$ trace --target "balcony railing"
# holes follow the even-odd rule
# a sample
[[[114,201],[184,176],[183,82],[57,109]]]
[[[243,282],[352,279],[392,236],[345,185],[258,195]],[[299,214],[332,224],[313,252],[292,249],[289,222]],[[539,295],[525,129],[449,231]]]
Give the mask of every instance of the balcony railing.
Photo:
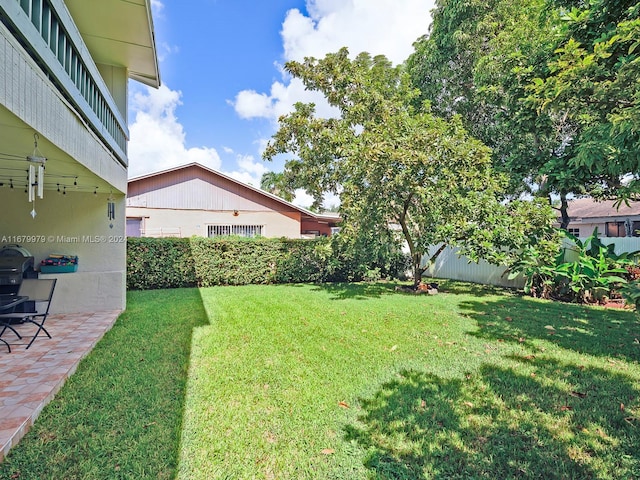
[[[63,94],[73,104],[98,136],[103,140],[122,165],[127,166],[126,147],[128,136],[127,126],[90,55],[69,14],[61,0],[0,0],[0,8],[3,22],[10,28],[30,55],[40,66]]]

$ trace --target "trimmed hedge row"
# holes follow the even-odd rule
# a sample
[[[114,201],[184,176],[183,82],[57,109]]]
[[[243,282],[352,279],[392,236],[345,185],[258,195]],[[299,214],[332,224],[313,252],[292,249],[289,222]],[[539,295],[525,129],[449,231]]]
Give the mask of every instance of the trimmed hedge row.
[[[352,256],[334,251],[329,239],[321,238],[313,240],[256,238],[252,239],[227,237],[210,239],[201,237],[183,238],[131,238],[127,242],[127,288],[133,290],[156,289],[203,286],[284,283],[312,283],[330,281],[355,281],[370,277],[372,271],[379,275],[395,275],[395,270],[404,268],[404,259],[399,256],[391,262],[392,266],[363,266]]]

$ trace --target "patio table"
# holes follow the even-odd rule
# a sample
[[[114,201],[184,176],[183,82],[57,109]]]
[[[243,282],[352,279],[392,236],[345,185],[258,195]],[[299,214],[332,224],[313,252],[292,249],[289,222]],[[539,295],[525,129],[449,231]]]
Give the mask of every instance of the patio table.
[[[2,294],[0,297],[0,315],[5,315],[13,313],[16,307],[28,300],[29,296],[21,296],[9,294]],[[0,332],[0,342],[4,343],[7,347],[10,354],[11,348],[8,342],[1,338],[7,328],[11,330],[20,338],[21,338],[17,332],[11,325],[11,317],[0,318],[0,326],[2,329]]]

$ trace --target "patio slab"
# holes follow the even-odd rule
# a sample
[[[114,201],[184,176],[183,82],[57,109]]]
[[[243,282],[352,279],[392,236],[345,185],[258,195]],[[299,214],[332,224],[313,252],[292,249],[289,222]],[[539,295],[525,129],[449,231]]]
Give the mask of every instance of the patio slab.
[[[33,325],[19,325],[19,332],[24,338],[19,341],[11,331],[6,331],[2,337],[11,343],[11,353],[8,353],[6,346],[0,343],[0,462],[28,431],[46,404],[53,399],[64,383],[75,371],[79,363],[113,325],[121,311],[108,311],[91,313],[50,315],[46,321],[45,326],[53,338],[48,338],[42,333],[27,351],[26,345],[37,328]]]

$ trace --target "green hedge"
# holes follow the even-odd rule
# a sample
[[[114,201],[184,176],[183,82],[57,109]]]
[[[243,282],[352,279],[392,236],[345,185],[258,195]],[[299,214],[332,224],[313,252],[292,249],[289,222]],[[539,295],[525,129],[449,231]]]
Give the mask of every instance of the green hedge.
[[[127,239],[127,289],[136,290],[200,286],[261,284],[274,283],[296,283],[363,280],[372,271],[389,273],[376,266],[359,265],[358,261],[346,254],[334,251],[329,239],[301,240],[261,238],[253,239],[224,237],[212,239],[199,237],[185,238],[132,238]]]
[[[385,266],[364,264],[353,254],[337,251],[330,239],[322,238],[313,240],[260,238],[252,239],[229,237],[211,239],[202,237],[182,238],[131,238],[127,241],[127,288],[133,290],[204,286],[285,283],[313,283],[331,281],[354,281],[371,278],[371,272],[375,272],[377,276],[396,276],[397,270],[405,267],[402,256],[397,254],[385,262]]]
[[[187,287],[197,286],[198,282],[196,274],[194,257],[191,252],[191,243],[189,239],[164,238],[127,238],[127,288],[133,290],[157,289]]]

